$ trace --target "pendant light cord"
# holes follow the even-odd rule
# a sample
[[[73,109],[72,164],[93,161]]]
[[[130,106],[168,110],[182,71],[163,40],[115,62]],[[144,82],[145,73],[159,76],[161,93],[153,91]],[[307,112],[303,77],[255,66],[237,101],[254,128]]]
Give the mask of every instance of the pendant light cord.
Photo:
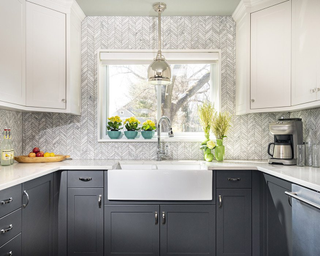
[[[161,10],[159,7],[158,14],[158,55],[160,55],[159,57],[161,58],[162,57],[161,46]]]

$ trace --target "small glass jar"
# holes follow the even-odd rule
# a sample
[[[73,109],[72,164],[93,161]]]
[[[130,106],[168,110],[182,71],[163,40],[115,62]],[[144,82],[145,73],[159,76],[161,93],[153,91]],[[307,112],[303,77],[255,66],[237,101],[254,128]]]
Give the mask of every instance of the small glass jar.
[[[317,145],[313,145],[313,167],[318,168],[320,168],[320,146],[318,143]]]
[[[297,145],[297,166],[302,167],[306,166],[305,165],[305,145],[303,144],[299,144],[301,145]]]

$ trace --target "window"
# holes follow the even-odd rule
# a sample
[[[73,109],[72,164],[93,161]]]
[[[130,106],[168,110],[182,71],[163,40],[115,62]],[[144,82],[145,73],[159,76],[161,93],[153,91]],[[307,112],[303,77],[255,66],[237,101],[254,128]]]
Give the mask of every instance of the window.
[[[99,84],[99,105],[100,139],[107,139],[105,126],[108,117],[116,115],[120,116],[123,121],[132,116],[136,116],[141,123],[149,119],[156,121],[160,117],[164,115],[168,116],[172,122],[172,127],[176,137],[194,137],[197,135],[203,136],[201,127],[198,120],[197,111],[197,104],[208,100],[214,102],[217,109],[219,104],[219,78],[218,53],[194,52],[180,52],[180,57],[178,52],[163,52],[171,66],[172,72],[172,84],[165,86],[154,86],[147,83],[147,68],[155,54],[150,51],[146,53],[132,52],[127,53],[119,52],[106,52],[100,53]],[[163,126],[161,131],[165,131],[167,127]]]

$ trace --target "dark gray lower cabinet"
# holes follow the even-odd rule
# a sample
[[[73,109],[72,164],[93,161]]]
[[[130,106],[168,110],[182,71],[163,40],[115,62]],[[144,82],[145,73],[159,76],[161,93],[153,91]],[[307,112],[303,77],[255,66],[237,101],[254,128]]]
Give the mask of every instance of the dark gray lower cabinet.
[[[198,256],[202,256],[206,255],[213,256],[215,255],[215,205],[160,205],[161,224],[160,227],[160,256],[175,255],[187,256],[191,255]]]
[[[214,256],[215,248],[215,210],[214,205],[116,205],[107,205],[105,208],[105,256],[113,255],[126,256],[133,255],[137,256],[146,255],[179,255],[184,256],[195,255],[200,256],[205,255]]]
[[[250,256],[251,254],[251,189],[218,189],[217,192],[218,197],[217,204],[217,256]]]
[[[153,255],[155,256],[159,255],[159,205],[127,205],[115,206],[109,205],[105,207],[105,255],[130,256]]]
[[[68,255],[71,256],[83,255],[90,256],[103,256],[103,209],[102,202],[103,188],[69,188],[68,191]]]
[[[291,183],[268,175],[264,175],[266,184],[264,209],[265,215],[264,221],[265,235],[264,239],[265,243],[265,255],[272,256],[292,256],[292,209],[288,202],[288,198],[285,194],[285,191],[291,191]]]
[[[49,175],[33,180],[23,184],[23,190],[25,191],[23,199],[23,203],[26,207],[22,207],[22,256],[33,256],[37,255],[45,256],[49,256],[53,255],[52,251],[53,231],[53,181],[53,175]]]

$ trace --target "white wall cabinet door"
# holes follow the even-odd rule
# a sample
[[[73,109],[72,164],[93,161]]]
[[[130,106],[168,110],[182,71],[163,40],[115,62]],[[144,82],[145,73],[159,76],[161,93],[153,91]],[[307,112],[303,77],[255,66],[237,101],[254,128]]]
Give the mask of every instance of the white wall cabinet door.
[[[1,0],[0,3],[0,101],[21,105],[25,105],[25,31],[24,27],[25,19],[25,0]]]
[[[317,94],[318,88],[320,89],[319,78],[319,70],[320,34],[320,28],[319,30],[320,22],[320,0],[292,0],[292,9],[293,15],[292,19],[293,23],[293,49],[292,82],[292,101],[293,105],[297,105],[318,100]]]
[[[246,14],[241,20],[237,22],[236,31],[237,36],[236,45],[236,114],[238,115],[242,114],[246,114],[249,108],[250,94],[249,90],[250,86],[250,15]]]
[[[275,108],[291,106],[291,2],[289,1],[256,12],[251,14],[251,109]]]
[[[35,107],[66,109],[66,34],[66,14],[44,7],[32,3],[26,2],[26,43],[27,54],[26,56],[27,70],[26,76],[27,98],[26,106]]]

